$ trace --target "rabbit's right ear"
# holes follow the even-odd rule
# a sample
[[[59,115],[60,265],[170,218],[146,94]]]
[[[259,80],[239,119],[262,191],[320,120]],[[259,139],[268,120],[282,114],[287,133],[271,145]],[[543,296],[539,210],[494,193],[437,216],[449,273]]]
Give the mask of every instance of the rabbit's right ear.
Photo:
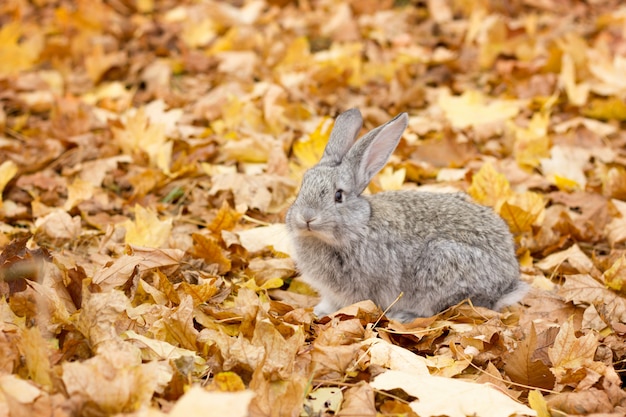
[[[375,174],[381,170],[398,144],[404,131],[408,124],[408,117],[407,113],[402,113],[383,125],[376,128],[364,135],[350,150],[345,159],[345,163],[354,169],[355,191],[361,193],[367,186]]]
[[[328,142],[326,146],[322,157],[319,164],[324,165],[336,166],[340,164],[344,156],[353,145],[362,126],[363,119],[359,110],[354,108],[344,112],[338,116],[336,120]]]

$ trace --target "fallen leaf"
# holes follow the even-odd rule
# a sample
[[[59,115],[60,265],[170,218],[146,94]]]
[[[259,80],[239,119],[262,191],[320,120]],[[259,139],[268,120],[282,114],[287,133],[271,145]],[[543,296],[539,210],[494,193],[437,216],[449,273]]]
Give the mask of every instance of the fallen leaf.
[[[358,415],[365,417],[374,417],[377,415],[374,398],[374,391],[371,386],[363,381],[357,384],[357,385],[346,390],[343,401],[337,414],[340,417],[345,417]]]
[[[502,100],[494,99],[489,102],[485,96],[478,91],[469,90],[458,96],[451,96],[447,90],[443,89],[439,95],[438,104],[442,109],[448,119],[455,128],[463,129],[472,126],[505,121],[514,117],[518,114],[522,105],[521,102],[513,100]]]
[[[18,169],[17,165],[11,160],[5,160],[0,166],[0,208],[2,208],[2,194],[6,186],[17,173]]]
[[[477,384],[456,379],[432,376],[428,375],[418,376],[400,371],[387,371],[376,377],[371,383],[372,388],[379,390],[386,390],[401,389],[417,399],[410,402],[411,408],[419,415],[425,417],[445,415],[451,417],[464,417],[470,415],[478,415],[486,417],[519,414],[523,415],[536,416],[536,412],[526,406],[515,401],[503,393],[486,384]]]
[[[168,218],[164,220],[159,219],[156,212],[149,208],[145,208],[137,204],[134,209],[135,213],[135,221],[129,220],[123,223],[123,227],[126,229],[125,242],[131,245],[151,247],[158,248],[164,245],[169,237],[172,229],[172,218]]]
[[[550,370],[549,364],[542,361],[536,358],[536,352],[539,347],[537,343],[537,336],[534,324],[531,324],[530,330],[525,339],[521,341],[517,348],[506,356],[504,370],[512,381],[528,386],[537,387],[545,389],[554,389],[555,379]]]
[[[172,376],[172,370],[167,362],[154,362],[142,363],[140,350],[131,344],[117,341],[109,341],[99,346],[97,355],[82,362],[65,362],[62,366],[62,379],[68,394],[84,406],[85,412],[92,412],[109,414],[113,413],[132,412],[147,406],[154,393],[163,389]]]
[[[168,415],[172,417],[221,417],[227,415],[233,417],[243,417],[248,416],[248,407],[255,393],[250,390],[235,392],[209,392],[194,384],[174,406]]]
[[[497,172],[491,163],[486,163],[481,168],[472,178],[472,182],[468,190],[473,199],[482,204],[493,207],[497,212],[504,202],[511,194],[510,186],[508,181],[504,175]]]

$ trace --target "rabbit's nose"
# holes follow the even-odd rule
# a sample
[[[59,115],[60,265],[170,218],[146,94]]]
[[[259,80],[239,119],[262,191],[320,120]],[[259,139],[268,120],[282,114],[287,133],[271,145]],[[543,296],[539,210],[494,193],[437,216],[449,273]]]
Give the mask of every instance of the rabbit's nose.
[[[311,210],[307,210],[302,213],[302,219],[303,221],[306,225],[307,230],[311,231],[311,223],[315,222],[316,218],[313,211]]]

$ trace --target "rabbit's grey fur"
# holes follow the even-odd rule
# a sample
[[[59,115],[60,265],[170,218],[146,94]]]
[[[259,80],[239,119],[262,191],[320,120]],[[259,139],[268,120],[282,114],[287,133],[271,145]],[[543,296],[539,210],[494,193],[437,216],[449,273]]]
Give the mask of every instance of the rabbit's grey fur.
[[[401,191],[361,195],[373,176],[382,168],[397,145],[408,122],[406,112],[370,132],[354,143],[363,123],[360,112],[353,108],[338,117],[320,162],[305,173],[298,197],[287,213],[286,223],[294,244],[294,256],[304,279],[321,294],[321,300],[314,310],[319,315],[329,314],[344,306],[369,298],[383,308],[391,305],[401,292],[405,295],[388,311],[390,316],[403,321],[435,314],[467,298],[475,305],[498,309],[519,301],[526,292],[526,284],[519,280],[519,268],[515,257],[513,240],[506,223],[489,208],[473,203],[464,193],[447,194]],[[341,190],[340,202],[336,201],[336,193]]]

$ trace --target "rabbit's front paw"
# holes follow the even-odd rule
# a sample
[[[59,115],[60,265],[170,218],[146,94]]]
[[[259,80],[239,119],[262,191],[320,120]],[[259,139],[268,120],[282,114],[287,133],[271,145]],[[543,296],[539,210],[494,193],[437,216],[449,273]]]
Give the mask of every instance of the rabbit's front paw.
[[[318,304],[314,308],[314,314],[319,318],[329,315],[333,313],[337,310],[336,306],[327,298],[322,298]]]

